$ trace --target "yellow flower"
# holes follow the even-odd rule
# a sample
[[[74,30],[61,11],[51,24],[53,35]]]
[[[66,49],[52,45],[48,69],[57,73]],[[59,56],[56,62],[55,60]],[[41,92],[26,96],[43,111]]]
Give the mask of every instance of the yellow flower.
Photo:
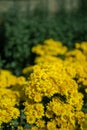
[[[34,126],[30,129],[33,130],[41,130],[36,126]]]
[[[40,119],[41,120],[37,120],[36,122],[36,126],[39,128],[44,128],[45,126],[45,121]]]
[[[40,93],[36,92],[34,97],[34,101],[37,102],[41,102],[42,101],[42,97]]]
[[[48,122],[47,123],[47,129],[50,130],[57,130],[56,123],[54,121],[50,121]]]
[[[53,111],[47,109],[45,113],[46,117],[49,118],[53,118],[53,113],[54,115]]]
[[[17,129],[18,130],[24,130],[22,126],[18,126]]]
[[[86,94],[87,92],[87,87],[85,90]]]
[[[86,56],[87,54],[87,42],[86,41],[82,41],[84,42],[74,44],[77,46],[74,46],[78,49],[82,50],[82,51]]]
[[[34,105],[34,109],[35,109],[37,114],[36,117],[38,119],[42,118],[44,115],[44,107],[41,103],[37,103]]]
[[[68,130],[75,130],[75,127],[71,124],[73,123],[68,123]]]
[[[13,119],[17,119],[20,115],[20,113],[19,109],[15,108],[14,107],[11,111],[11,115]]]
[[[26,115],[27,123],[32,124],[34,124],[36,120],[35,116],[31,114],[30,113],[27,117]]]

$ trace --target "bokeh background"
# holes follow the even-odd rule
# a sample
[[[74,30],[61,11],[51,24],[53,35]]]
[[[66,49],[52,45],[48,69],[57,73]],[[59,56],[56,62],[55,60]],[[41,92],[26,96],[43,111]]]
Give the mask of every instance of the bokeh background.
[[[21,70],[26,66],[33,64],[34,59],[35,55],[31,52],[31,48],[35,45],[39,43],[42,43],[45,39],[52,38],[55,40],[58,40],[69,47],[69,49],[73,49],[76,42],[87,41],[87,0],[1,0],[0,3],[0,68],[7,69],[11,70],[14,74],[19,75],[21,74]]]

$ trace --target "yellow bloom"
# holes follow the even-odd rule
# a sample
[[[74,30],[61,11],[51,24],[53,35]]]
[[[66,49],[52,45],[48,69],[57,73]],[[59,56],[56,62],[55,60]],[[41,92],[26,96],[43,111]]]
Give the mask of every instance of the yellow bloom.
[[[47,109],[45,113],[46,117],[49,118],[53,118],[53,113],[54,115],[53,111]]]
[[[42,101],[42,97],[40,93],[36,92],[34,97],[34,101],[37,102],[41,102]]]
[[[53,130],[51,129],[56,130],[57,130],[56,123],[54,121],[51,121],[47,122],[47,129],[49,130]]]
[[[18,126],[17,130],[24,130],[22,126]]]
[[[37,114],[36,117],[38,119],[42,118],[44,115],[44,107],[41,103],[37,103],[34,105],[34,109],[35,109]]]
[[[87,92],[87,87],[85,90],[86,94]]]
[[[41,130],[36,126],[34,126],[30,129],[33,130]]]
[[[36,122],[36,126],[39,128],[44,128],[45,126],[45,121],[40,119],[41,120],[37,120]]]
[[[17,119],[20,115],[20,111],[16,108],[13,108],[11,111],[11,115],[13,119]]]
[[[27,117],[26,115],[27,123],[32,124],[34,124],[36,120],[35,116],[31,114],[30,113]]]

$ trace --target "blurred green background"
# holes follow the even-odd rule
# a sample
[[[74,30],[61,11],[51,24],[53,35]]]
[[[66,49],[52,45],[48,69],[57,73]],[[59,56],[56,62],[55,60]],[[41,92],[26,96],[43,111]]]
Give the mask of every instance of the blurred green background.
[[[0,68],[3,69],[7,69],[11,70],[14,74],[19,75],[21,74],[22,69],[26,66],[33,64],[34,59],[35,55],[31,53],[31,48],[35,45],[39,43],[43,43],[44,40],[49,38],[53,38],[53,39],[62,41],[63,44],[68,46],[70,50],[74,48],[74,43],[83,41],[87,41],[87,0],[23,0],[25,1],[17,0],[7,0],[5,1],[0,1]]]

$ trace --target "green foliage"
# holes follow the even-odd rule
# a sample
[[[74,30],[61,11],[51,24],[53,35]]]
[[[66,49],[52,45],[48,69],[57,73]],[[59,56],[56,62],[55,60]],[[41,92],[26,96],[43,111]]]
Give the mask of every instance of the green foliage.
[[[40,43],[42,43],[45,39],[52,38],[56,40],[60,40],[61,41],[71,49],[74,47],[74,43],[77,42],[83,41],[87,41],[87,20],[86,13],[81,13],[83,12],[77,13],[70,13],[72,14],[64,13],[59,13],[52,17],[44,15],[37,15],[37,13],[32,16],[26,17],[29,15],[23,16],[21,16],[14,11],[4,15],[4,25],[3,29],[5,30],[3,35],[5,40],[1,43],[0,47],[3,48],[3,51],[0,51],[1,59],[2,61],[6,61],[4,63],[2,62],[0,63],[3,68],[9,69],[15,73],[16,75],[20,75],[23,68],[28,65],[33,64],[34,55],[31,53],[31,49],[33,45]],[[3,44],[4,42],[4,46]]]

